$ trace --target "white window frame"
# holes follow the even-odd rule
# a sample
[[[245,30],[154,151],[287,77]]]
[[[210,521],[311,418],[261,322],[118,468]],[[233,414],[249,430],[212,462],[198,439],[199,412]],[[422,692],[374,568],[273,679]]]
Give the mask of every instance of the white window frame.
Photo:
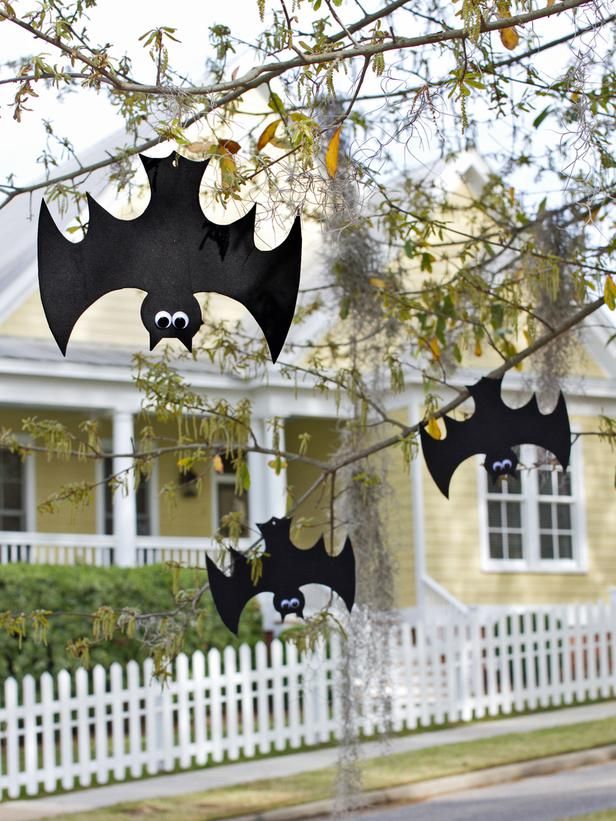
[[[147,487],[149,492],[150,518],[150,536],[160,536],[159,493],[159,470],[158,459],[154,459],[149,481]],[[105,476],[103,459],[97,459],[95,477],[97,483],[95,499],[96,507],[96,532],[100,535],[105,535],[105,487],[103,483]],[[112,441],[105,438],[102,442],[103,451],[112,452]],[[152,447],[157,447],[155,442]]]
[[[538,469],[522,470],[522,493],[510,499],[520,501],[522,526],[523,558],[519,560],[490,558],[488,516],[488,474],[483,466],[484,456],[476,457],[479,507],[481,570],[488,573],[514,573],[585,574],[588,570],[588,558],[584,504],[582,449],[579,440],[572,446],[570,464],[571,492],[571,522],[573,554],[573,559],[540,559],[539,501],[556,501],[558,497],[538,496]],[[532,464],[534,447],[524,445],[521,449],[521,463]]]

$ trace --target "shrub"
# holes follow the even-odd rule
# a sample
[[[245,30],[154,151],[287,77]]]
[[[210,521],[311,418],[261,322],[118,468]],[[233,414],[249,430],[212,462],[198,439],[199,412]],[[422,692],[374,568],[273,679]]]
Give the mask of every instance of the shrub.
[[[0,630],[0,681],[8,676],[20,677],[27,673],[37,676],[46,671],[53,673],[80,664],[66,650],[67,642],[83,637],[92,637],[92,619],[87,616],[105,604],[115,610],[133,608],[143,613],[158,613],[172,609],[175,605],[172,574],[165,565],[154,565],[138,568],[98,567],[81,565],[59,566],[12,564],[0,567],[0,614],[7,611],[29,615],[33,610],[42,609],[66,615],[51,618],[46,646],[35,641],[32,635],[31,622],[27,621],[27,633],[20,650],[18,639]],[[262,637],[260,610],[254,599],[244,610],[238,639],[222,624],[209,596],[206,592],[200,601],[205,613],[199,620],[193,619],[185,634],[182,650],[187,653],[246,642],[253,644]],[[108,665],[115,661],[124,663],[131,659],[142,660],[147,654],[137,638],[131,639],[117,631],[113,639],[95,644],[91,649],[91,663]],[[189,589],[203,583],[206,575],[201,572],[196,580],[194,571],[181,570],[178,579],[180,589]]]

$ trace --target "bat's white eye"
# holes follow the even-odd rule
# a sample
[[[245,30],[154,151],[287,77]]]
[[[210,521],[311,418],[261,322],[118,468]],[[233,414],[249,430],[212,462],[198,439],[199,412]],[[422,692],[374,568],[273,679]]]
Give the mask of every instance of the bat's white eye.
[[[289,609],[290,605],[290,601],[287,599],[283,599],[281,602],[281,609]]]
[[[493,461],[492,468],[493,472],[498,472],[502,471],[503,467],[503,462],[499,461],[495,461],[494,463]]]
[[[160,329],[165,329],[169,328],[172,322],[171,316],[169,312],[164,310],[156,313],[155,318],[155,322],[156,326]]]
[[[189,317],[185,312],[181,311],[176,311],[173,315],[172,319],[173,325],[176,329],[184,329],[188,327],[189,321]]]
[[[295,598],[290,599],[289,604],[292,609],[294,609],[298,608],[300,603],[298,598],[294,597]]]
[[[502,466],[503,470],[510,470],[512,467],[512,461],[509,459],[504,459],[502,462]]]

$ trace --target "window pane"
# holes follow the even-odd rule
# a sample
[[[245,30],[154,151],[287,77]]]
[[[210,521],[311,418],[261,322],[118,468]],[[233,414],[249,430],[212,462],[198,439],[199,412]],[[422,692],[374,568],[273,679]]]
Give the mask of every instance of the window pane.
[[[521,476],[519,473],[516,477],[512,477],[508,476],[505,482],[503,482],[504,487],[503,492],[506,492],[510,494],[519,494],[522,492],[521,481]]]
[[[0,450],[0,527],[5,530],[25,530],[26,525],[25,518],[25,496],[24,487],[25,475],[24,464],[18,454]]]
[[[549,503],[539,503],[539,513],[540,527],[543,529],[552,529],[552,520],[551,511],[552,505]]]
[[[554,555],[553,538],[551,534],[541,534],[540,539],[540,553],[541,559],[553,559]]]
[[[522,533],[508,533],[508,559],[523,559],[522,542]]]
[[[538,470],[538,489],[540,495],[552,495],[552,475],[551,471],[545,470]]]
[[[502,523],[501,520],[501,506],[500,502],[496,501],[488,501],[488,522],[490,527],[500,527]]]
[[[136,493],[136,500],[137,520],[136,524],[137,530],[137,534],[146,536],[151,534],[150,500],[149,483],[150,479],[142,479]]]
[[[507,518],[507,526],[510,528],[521,528],[521,505],[517,502],[506,502]]]
[[[241,531],[242,536],[247,535],[247,528],[246,524],[248,519],[247,498],[245,494],[240,497],[236,495],[234,484],[227,484],[219,483],[217,487],[218,510],[219,518],[218,527],[223,516],[232,512],[240,512],[242,515],[242,521],[244,524]]]
[[[2,477],[2,481],[8,481],[12,480],[17,481],[21,481],[23,464],[22,460],[18,454],[7,451],[0,451],[0,476]]]
[[[2,530],[11,531],[21,531],[25,530],[25,516],[5,515],[0,515],[0,526]]]
[[[569,504],[556,504],[557,514],[557,525],[560,530],[571,530],[571,509]]]
[[[503,545],[502,534],[498,532],[491,532],[489,535],[489,546],[490,558],[495,559],[503,559],[504,555],[503,550]]]
[[[3,492],[3,498],[2,503],[4,508],[8,510],[18,511],[22,511],[22,488],[21,484],[11,482],[4,485]]]
[[[570,496],[571,494],[571,476],[569,472],[558,471],[556,475],[557,475],[557,483],[558,491],[557,491],[559,495]]]
[[[573,557],[572,539],[570,535],[559,535],[558,539],[559,547],[559,557],[562,559],[572,559]]]

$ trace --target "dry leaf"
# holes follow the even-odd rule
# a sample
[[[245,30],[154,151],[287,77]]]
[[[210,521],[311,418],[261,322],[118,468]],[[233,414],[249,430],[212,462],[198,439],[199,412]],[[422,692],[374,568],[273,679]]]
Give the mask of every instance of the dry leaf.
[[[500,38],[503,46],[509,50],[515,49],[519,43],[519,36],[514,26],[509,28],[505,28],[500,31]]]
[[[477,339],[475,342],[474,350],[474,354],[477,358],[482,356],[482,348],[480,340]]]
[[[268,124],[260,136],[257,142],[257,150],[262,150],[267,144],[271,142],[275,135],[277,128],[281,121],[281,119],[277,119]]]
[[[233,140],[227,139],[221,139],[218,141],[218,145],[227,152],[232,155],[237,153],[241,148],[240,144]]]
[[[186,147],[188,151],[198,154],[206,153],[212,146],[212,141],[197,141],[195,142],[189,143]]]
[[[218,453],[212,458],[212,463],[214,471],[218,474],[224,474],[224,463],[222,458]]]
[[[547,0],[547,6],[548,8],[553,6],[555,4],[555,0]]]
[[[442,437],[441,430],[438,421],[433,417],[429,419],[429,420],[426,426],[426,430],[433,439],[440,440]]]
[[[432,338],[429,342],[429,346],[432,353],[434,357],[437,361],[441,359],[441,347],[439,342],[437,338]]]
[[[334,133],[328,145],[325,157],[325,161],[327,172],[332,179],[336,173],[338,165],[340,139],[341,131],[341,126],[339,126]]]

